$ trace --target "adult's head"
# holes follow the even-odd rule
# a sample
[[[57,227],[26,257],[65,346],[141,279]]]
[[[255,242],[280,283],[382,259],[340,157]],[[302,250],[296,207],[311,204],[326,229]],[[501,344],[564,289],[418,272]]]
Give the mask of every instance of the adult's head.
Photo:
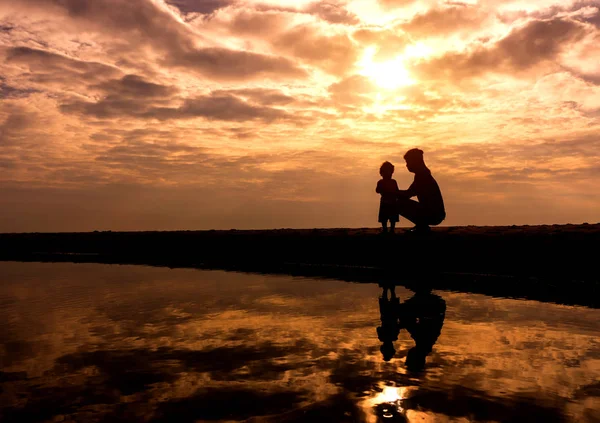
[[[423,151],[417,148],[412,148],[414,149],[409,150],[405,153],[404,158],[406,162],[406,166],[409,171],[413,173],[417,172],[426,168],[423,157]]]

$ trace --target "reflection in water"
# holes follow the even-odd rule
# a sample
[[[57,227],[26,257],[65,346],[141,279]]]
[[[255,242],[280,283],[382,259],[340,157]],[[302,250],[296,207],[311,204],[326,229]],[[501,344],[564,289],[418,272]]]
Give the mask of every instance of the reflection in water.
[[[425,366],[426,357],[431,353],[433,346],[440,335],[444,321],[446,309],[446,303],[440,296],[432,294],[429,290],[420,290],[412,297],[400,305],[399,319],[402,327],[406,328],[415,342],[415,346],[411,348],[408,352],[406,360],[406,365],[409,370],[417,372],[422,370]]]
[[[430,289],[420,287],[412,297],[401,303],[395,292],[395,284],[382,284],[383,291],[379,303],[381,326],[377,327],[378,338],[382,343],[380,349],[384,361],[389,362],[396,352],[393,342],[397,341],[401,329],[406,329],[416,344],[407,351],[405,363],[407,369],[411,372],[421,372],[425,367],[426,357],[430,354],[434,345],[441,333],[446,311],[446,302],[439,296],[432,293]],[[376,398],[375,412],[380,421],[406,421],[405,411],[403,401],[407,390],[403,387],[384,386],[382,391]]]
[[[406,411],[404,407],[405,392],[405,388],[398,388],[391,386],[385,386],[380,394],[376,397],[378,402],[375,406],[375,413],[378,419],[378,422],[407,422]]]
[[[398,340],[398,336],[401,329],[407,329],[416,345],[407,352],[406,365],[409,370],[417,372],[424,369],[426,357],[431,351],[441,332],[445,316],[446,302],[439,296],[431,293],[431,289],[420,289],[409,299],[401,303],[395,292],[395,285],[386,285],[382,286],[383,290],[379,302],[381,325],[377,329],[378,338],[382,343],[380,350],[385,361],[390,361],[396,352],[393,342]]]
[[[394,285],[384,285],[383,292],[379,300],[380,315],[381,325],[377,329],[378,338],[382,343],[380,350],[385,361],[390,361],[396,352],[393,342],[397,341],[400,330],[399,315],[399,310],[400,304],[399,300],[396,296]],[[391,296],[388,299],[388,290]]]
[[[0,263],[0,380],[0,422],[51,421],[106,422],[152,422],[241,421],[264,422],[491,421],[600,422],[600,342],[600,310],[448,292],[410,291],[402,287],[384,290],[378,314],[375,300],[381,292],[377,285],[212,271],[84,264]]]

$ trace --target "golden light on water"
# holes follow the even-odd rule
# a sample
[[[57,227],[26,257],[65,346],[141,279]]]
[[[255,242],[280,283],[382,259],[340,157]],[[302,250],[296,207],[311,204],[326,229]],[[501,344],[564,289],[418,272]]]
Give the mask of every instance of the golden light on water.
[[[376,416],[371,414],[372,410],[377,406],[381,407],[379,412],[382,413],[381,418],[388,419],[392,418],[396,413],[404,414],[405,410],[401,402],[408,397],[409,391],[409,387],[399,387],[384,385],[381,382],[380,386],[382,390],[362,403],[362,407],[370,417],[369,421],[376,422]]]
[[[402,387],[385,386],[380,394],[376,398],[378,403],[388,402],[392,403],[393,402],[399,401],[405,398],[404,396],[406,388]]]

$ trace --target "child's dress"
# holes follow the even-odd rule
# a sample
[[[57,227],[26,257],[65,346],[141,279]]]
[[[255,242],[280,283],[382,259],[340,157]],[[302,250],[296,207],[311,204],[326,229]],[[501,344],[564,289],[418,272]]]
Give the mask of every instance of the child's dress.
[[[376,191],[381,195],[378,220],[381,224],[387,221],[394,222],[399,222],[399,216],[397,206],[397,194],[399,190],[397,183],[394,179],[380,179],[378,182]]]

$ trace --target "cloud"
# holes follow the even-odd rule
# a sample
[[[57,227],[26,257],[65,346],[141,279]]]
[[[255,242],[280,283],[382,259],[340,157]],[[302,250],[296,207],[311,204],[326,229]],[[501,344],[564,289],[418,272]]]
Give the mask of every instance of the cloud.
[[[593,133],[559,139],[544,139],[525,142],[521,141],[508,143],[502,145],[481,143],[465,146],[444,146],[437,148],[433,156],[437,167],[451,168],[453,173],[466,175],[478,173],[478,178],[494,182],[522,184],[533,187],[541,181],[560,180],[564,183],[569,183],[571,187],[588,182],[592,176],[596,178],[600,168],[597,164],[600,154],[600,139],[597,134]],[[513,195],[519,195],[519,190],[514,190]],[[545,193],[549,197],[555,194]]]
[[[27,139],[26,130],[34,126],[37,120],[37,116],[24,107],[7,103],[0,112],[4,112],[0,116],[5,115],[4,119],[0,124],[0,147],[5,147],[11,145],[18,145]]]
[[[6,33],[10,33],[15,27],[13,25],[7,24],[0,24],[0,32]]]
[[[305,9],[306,12],[316,15],[321,19],[334,24],[356,25],[360,23],[360,19],[356,15],[345,8],[343,4],[329,1],[320,1],[312,4]]]
[[[379,4],[381,4],[384,9],[391,9],[402,8],[414,5],[419,0],[377,0]]]
[[[599,14],[599,9],[597,1],[593,0],[573,0],[563,2],[557,1],[542,8],[520,9],[499,10],[498,17],[506,23],[510,23],[516,19],[530,18],[540,20],[546,20],[559,17],[562,18],[568,18],[598,26]]]
[[[409,36],[405,33],[396,29],[387,29],[383,30],[377,29],[368,29],[364,28],[356,31],[352,34],[353,39],[365,46],[376,46],[377,50],[373,58],[376,61],[383,61],[391,59],[397,56],[412,42]]]
[[[207,77],[220,81],[241,80],[246,80],[250,78],[271,78],[275,79],[294,78],[303,78],[307,76],[307,72],[300,68],[290,60],[286,58],[243,51],[237,51],[221,48],[188,49],[172,56],[167,60],[167,64],[174,66],[196,70]]]
[[[528,22],[525,26],[515,29],[505,37],[494,44],[477,47],[472,51],[464,53],[450,52],[439,58],[415,65],[416,74],[436,78],[445,78],[458,79],[479,76],[486,73],[504,73],[525,72],[531,70],[537,65],[546,62],[552,63],[569,45],[582,39],[586,35],[586,30],[581,24],[574,21],[559,18],[546,21],[535,20]]]
[[[134,117],[140,119],[157,119],[162,120],[202,118],[210,120],[241,122],[255,120],[266,122],[272,122],[278,120],[300,121],[301,117],[295,117],[286,111],[281,109],[249,103],[233,95],[222,92],[218,92],[207,95],[187,98],[178,107],[164,107],[156,104],[160,97],[145,98],[131,97],[127,92],[123,95],[109,95],[96,102],[92,102],[76,100],[61,105],[61,110],[66,113],[73,113],[92,116],[98,119]],[[165,88],[159,86],[154,90],[161,90]]]
[[[173,109],[167,108],[159,108],[148,111],[146,116],[160,119],[175,118],[187,118],[202,117],[211,120],[239,121],[239,122],[258,119],[267,122],[272,122],[279,119],[293,119],[285,110],[268,107],[252,105],[232,95],[210,95],[186,100],[181,107]]]
[[[400,27],[414,37],[421,38],[444,36],[456,32],[471,31],[480,28],[484,21],[490,17],[490,13],[479,6],[462,5],[460,6],[454,6],[437,8],[433,8],[416,15],[407,23],[400,25]]]
[[[5,61],[10,64],[26,66],[29,72],[31,72],[30,81],[41,84],[47,87],[57,84],[64,88],[82,83],[99,83],[109,78],[117,76],[122,73],[118,68],[98,62],[79,60],[55,53],[26,47],[13,47],[7,49],[5,55]]]
[[[199,1],[195,0],[167,0],[166,2],[171,5],[176,7],[183,13],[193,13],[208,14],[212,13],[233,3],[235,1],[223,0],[203,0]]]
[[[341,104],[347,104],[355,106],[359,106],[370,102],[369,95],[375,90],[375,86],[371,80],[361,75],[352,75],[344,79],[329,86],[328,90],[334,102]]]
[[[349,36],[345,34],[324,35],[319,33],[319,29],[309,25],[299,25],[287,32],[278,36],[273,42],[273,44],[277,50],[292,56],[306,64],[315,66],[331,74],[340,76],[348,72],[357,59],[357,52],[353,43]]]
[[[595,11],[589,11],[592,13],[587,14],[580,19],[583,21],[589,23],[600,29],[600,7],[595,7]]]
[[[505,56],[513,69],[525,69],[545,60],[553,60],[570,43],[580,40],[585,34],[585,30],[578,24],[572,21],[560,19],[554,19],[547,21],[534,21],[529,23],[524,27],[514,31],[497,44],[496,49],[489,58],[482,57],[483,61],[489,60],[493,63],[498,56]]]
[[[209,21],[206,25],[216,31],[219,26],[226,28],[232,34],[237,37],[243,37],[247,44],[267,47],[273,54],[284,56],[292,62],[311,67],[315,67],[335,75],[340,75],[350,68],[356,59],[355,45],[345,29],[331,30],[327,20],[323,20],[319,14],[326,10],[340,10],[338,6],[334,5],[316,3],[311,5],[306,9],[297,10],[292,8],[270,7],[228,9],[216,15],[214,20]],[[319,20],[309,20],[312,15],[316,16]],[[294,75],[299,78],[303,75]]]
[[[160,7],[160,2],[141,0],[68,0],[64,1],[52,0],[24,0],[23,5],[35,8],[44,6],[49,7],[53,6],[64,12],[77,25],[79,30],[95,31],[110,38],[115,32],[124,36],[119,39],[128,43],[130,49],[137,50],[142,46],[149,46],[163,55],[163,64],[198,73],[209,78],[219,80],[236,80],[252,78],[303,78],[307,73],[288,59],[249,51],[235,50],[217,46],[198,46],[204,39],[188,25],[179,19],[165,7]]]
[[[275,35],[284,30],[293,19],[293,15],[295,11],[265,10],[259,10],[247,8],[236,9],[228,10],[222,14],[217,15],[214,20],[210,22],[216,25],[223,25],[232,33],[236,35],[261,39]]]
[[[228,94],[243,98],[257,104],[270,106],[273,105],[279,105],[281,106],[296,102],[295,98],[289,95],[285,94],[281,91],[276,89],[258,88],[245,88],[243,89],[239,89],[215,91],[212,93],[215,95]]]
[[[29,96],[29,95],[40,91],[30,88],[17,88],[9,85],[5,83],[5,79],[0,76],[0,99],[17,98],[21,98]]]
[[[91,87],[101,90],[109,96],[119,96],[131,98],[143,98],[143,99],[168,97],[176,94],[179,90],[175,87],[162,85],[150,82],[137,75],[129,74],[118,80],[106,81]]]
[[[151,108],[163,105],[167,105],[177,99],[178,89],[174,87],[150,82],[138,75],[129,74],[119,79],[113,79],[90,85],[86,87],[92,92],[99,92],[99,98],[95,101],[76,99],[68,99],[59,106],[64,113],[76,113],[93,116],[100,119],[128,117],[143,117]]]

